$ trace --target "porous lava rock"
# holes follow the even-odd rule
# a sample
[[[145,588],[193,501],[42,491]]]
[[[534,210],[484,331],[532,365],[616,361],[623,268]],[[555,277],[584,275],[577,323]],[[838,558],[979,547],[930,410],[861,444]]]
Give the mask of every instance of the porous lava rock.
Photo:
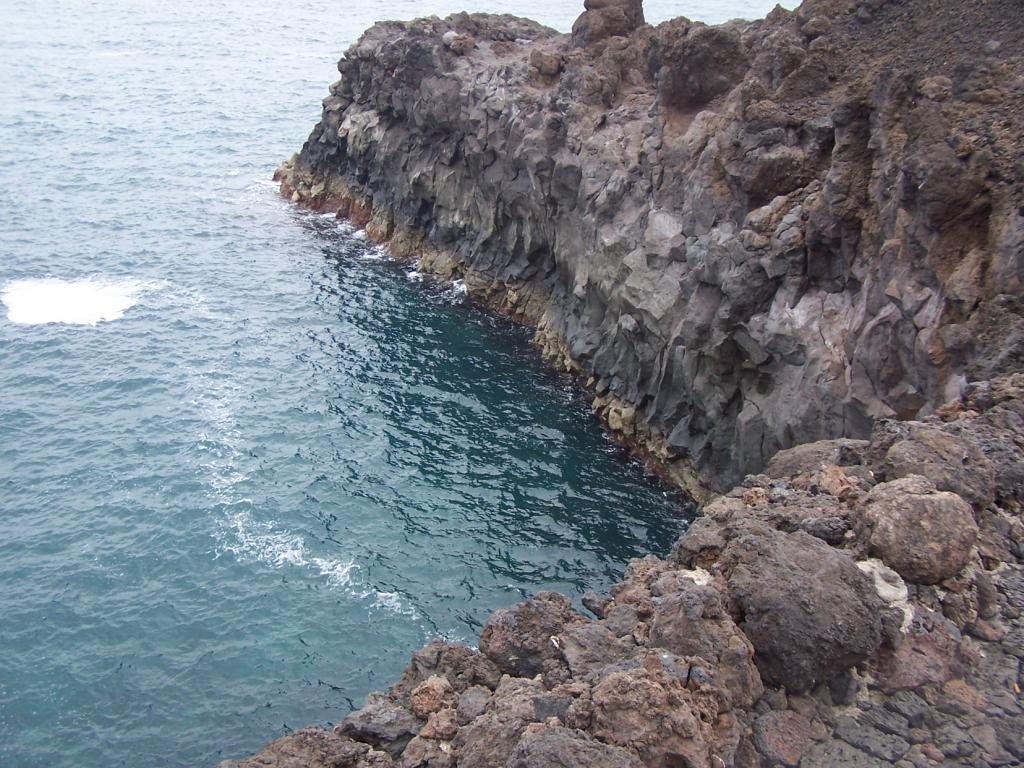
[[[568,626],[584,623],[585,619],[573,610],[571,603],[565,596],[552,592],[539,592],[528,600],[513,607],[494,612],[485,624],[480,635],[480,650],[505,673],[521,676],[530,676],[547,671],[562,663],[561,653],[552,639]]]
[[[979,532],[972,508],[955,493],[937,491],[931,481],[919,475],[910,475],[901,479],[879,484],[870,491],[863,518],[869,529],[867,537],[871,552],[909,581],[928,584],[938,583],[958,573],[966,563]]]
[[[881,614],[883,605],[874,588],[850,556],[803,532],[787,533],[765,530],[737,537],[723,551],[721,561],[728,575],[728,592],[739,616],[738,623],[756,650],[755,660],[765,681],[795,692],[803,692],[863,661],[878,648],[881,641]]]

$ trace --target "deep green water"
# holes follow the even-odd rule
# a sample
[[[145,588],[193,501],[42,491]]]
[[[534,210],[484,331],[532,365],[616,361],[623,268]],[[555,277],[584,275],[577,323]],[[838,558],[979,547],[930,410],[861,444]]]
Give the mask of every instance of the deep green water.
[[[413,650],[435,636],[472,643],[486,614],[544,587],[579,594],[610,585],[631,557],[666,550],[685,526],[685,507],[606,440],[569,384],[541,367],[524,331],[468,306],[457,288],[424,281],[333,221],[297,210],[277,197],[268,177],[309,133],[339,53],[372,21],[473,7],[508,11],[500,3],[380,2],[363,3],[156,2],[47,4],[10,0],[0,6],[0,298],[0,696],[0,766],[201,766],[249,752],[293,726],[339,720],[367,691],[389,685]],[[567,29],[577,9],[528,2],[513,9]],[[705,16],[732,15],[717,4]]]

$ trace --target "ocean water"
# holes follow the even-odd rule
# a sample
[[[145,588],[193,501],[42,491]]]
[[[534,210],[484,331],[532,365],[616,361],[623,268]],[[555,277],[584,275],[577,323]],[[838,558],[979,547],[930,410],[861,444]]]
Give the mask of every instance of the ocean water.
[[[689,508],[604,438],[571,386],[539,364],[526,331],[468,305],[460,287],[430,282],[334,220],[297,210],[277,196],[269,175],[308,135],[341,52],[374,20],[470,10],[515,11],[567,30],[579,8],[569,3],[440,0],[127,2],[6,0],[0,6],[0,453],[0,767],[201,766],[250,752],[292,727],[337,721],[369,691],[391,683],[411,651],[436,636],[472,643],[486,614],[545,587],[578,595],[613,583],[630,557],[665,551],[685,527]],[[649,2],[649,21],[682,14],[710,21],[764,13],[770,2]]]

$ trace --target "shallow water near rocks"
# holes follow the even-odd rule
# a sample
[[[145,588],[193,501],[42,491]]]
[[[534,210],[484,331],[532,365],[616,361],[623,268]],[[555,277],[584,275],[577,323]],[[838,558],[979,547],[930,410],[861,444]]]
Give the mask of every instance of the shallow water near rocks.
[[[265,741],[308,722],[336,722],[370,690],[390,684],[412,650],[436,636],[471,643],[488,612],[545,587],[575,595],[612,584],[630,557],[666,550],[686,525],[687,507],[604,438],[571,386],[539,364],[526,331],[468,306],[459,287],[431,283],[334,220],[295,209],[278,198],[269,178],[274,166],[298,147],[315,121],[339,54],[373,20],[460,10],[515,11],[567,30],[579,9],[573,4],[485,2],[256,3],[238,2],[97,4],[73,1],[41,11],[36,3],[13,0],[0,9],[6,40],[0,51],[0,724],[0,766],[201,766],[253,751]],[[681,13],[713,21],[765,12],[770,3],[647,4],[650,21]]]

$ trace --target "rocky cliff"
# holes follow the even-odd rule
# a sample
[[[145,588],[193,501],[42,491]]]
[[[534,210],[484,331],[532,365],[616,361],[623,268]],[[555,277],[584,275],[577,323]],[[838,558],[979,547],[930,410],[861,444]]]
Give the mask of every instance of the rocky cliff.
[[[690,768],[1004,766],[1024,764],[1024,709],[1020,700],[1024,646],[1024,375],[1021,368],[1024,201],[1024,17],[1016,0],[807,0],[795,13],[777,9],[763,21],[709,27],[680,18],[651,28],[637,0],[589,0],[570,36],[509,16],[464,15],[374,26],[345,56],[320,121],[301,152],[278,171],[284,193],[297,202],[347,217],[425,269],[464,280],[473,295],[534,324],[545,354],[593,389],[595,411],[693,491],[736,486],[708,503],[667,559],[637,559],[608,596],[587,595],[585,617],[563,596],[545,592],[490,617],[475,649],[435,641],[415,654],[401,679],[330,729],[304,728],[225,768]]]
[[[1024,66],[1024,19],[1018,0],[808,0],[793,13],[777,8],[765,20],[712,27],[682,19],[646,26],[639,0],[591,0],[569,36],[511,16],[466,15],[376,24],[346,53],[318,124],[300,153],[278,171],[284,191],[298,202],[352,218],[399,255],[419,258],[422,268],[464,279],[472,294],[538,325],[538,340],[552,360],[577,372],[595,390],[595,409],[617,430],[661,459],[677,481],[693,490],[726,488],[764,465],[777,450],[821,438],[868,436],[876,418],[920,419],[960,394],[967,382],[1014,370],[1022,362],[1021,273],[1024,266]]]
[[[477,650],[435,641],[415,654],[401,679],[385,693],[373,694],[332,731],[311,727],[286,736],[247,760],[226,762],[221,768],[754,768],[860,768],[950,766],[1018,766],[1024,764],[1024,708],[1020,698],[1024,639],[1024,523],[1024,374],[969,386],[964,396],[925,421],[878,421],[868,440],[838,439],[804,445],[778,453],[765,470],[711,503],[664,561],[653,556],[633,561],[610,595],[583,599],[594,619],[575,612],[567,598],[547,592],[488,618]]]

